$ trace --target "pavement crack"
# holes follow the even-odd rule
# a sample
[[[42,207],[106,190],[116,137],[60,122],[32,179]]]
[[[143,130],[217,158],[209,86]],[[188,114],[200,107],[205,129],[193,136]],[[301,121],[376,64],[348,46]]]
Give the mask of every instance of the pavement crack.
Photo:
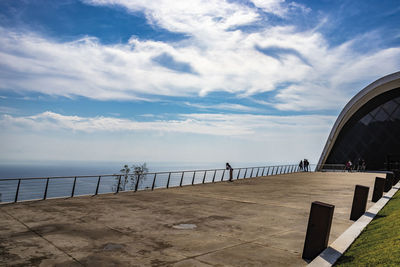
[[[183,259],[173,262],[171,263],[173,264],[184,261],[185,260],[195,259],[195,258],[210,254],[224,250],[247,244],[252,243],[258,239],[256,239],[254,240],[248,241],[239,243],[234,245],[228,246],[221,248],[210,251],[203,253],[187,257]],[[206,263],[209,264],[211,263]]]
[[[47,242],[58,250],[60,251],[69,257],[74,261],[82,266],[86,266],[84,264],[80,262],[80,261],[64,250],[53,243],[53,242],[46,238],[41,234],[33,229],[23,222],[17,218],[13,216],[6,211],[3,212],[13,219],[18,222],[25,227],[31,232],[35,234]]]

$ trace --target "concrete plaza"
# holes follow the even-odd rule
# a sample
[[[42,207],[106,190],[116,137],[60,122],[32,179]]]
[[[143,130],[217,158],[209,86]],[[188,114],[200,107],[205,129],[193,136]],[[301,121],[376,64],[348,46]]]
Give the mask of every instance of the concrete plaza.
[[[297,173],[217,183],[147,191],[69,198],[0,205],[0,266],[203,266],[302,266],[307,264],[301,257],[311,202],[320,201],[335,205],[335,209],[330,238],[330,244],[353,223],[349,218],[355,184],[370,186],[370,194],[367,208],[373,205],[370,201],[375,177],[385,175],[370,173]]]

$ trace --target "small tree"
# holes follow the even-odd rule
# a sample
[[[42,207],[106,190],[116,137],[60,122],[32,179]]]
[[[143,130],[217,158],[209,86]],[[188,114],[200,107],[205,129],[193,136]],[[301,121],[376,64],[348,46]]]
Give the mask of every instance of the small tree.
[[[120,189],[121,191],[125,191],[126,187],[127,183],[128,185],[129,179],[128,181],[130,169],[128,166],[129,165],[124,165],[124,166],[120,171],[123,175],[122,180],[121,178]]]
[[[131,189],[133,190],[137,190],[137,185],[138,187],[139,183],[143,183],[144,181],[147,177],[148,169],[146,163],[142,163],[144,164],[136,164],[132,165],[131,181]]]
[[[115,178],[116,182],[115,183],[112,187],[112,190],[116,192],[117,191],[124,191],[126,190],[126,187],[129,181],[129,177],[130,169],[128,165],[126,163],[120,171],[121,174],[122,172],[121,178],[121,182],[119,182],[120,177],[118,174]],[[119,190],[118,189],[118,184],[119,186]]]
[[[112,190],[116,192],[117,191],[124,191],[129,189],[132,190],[137,190],[137,186],[141,183],[143,183],[147,177],[148,169],[146,163],[142,163],[144,164],[135,164],[130,168],[126,163],[120,171],[120,173],[122,173],[121,177],[121,181],[119,183],[119,176],[115,177],[116,183],[112,186]],[[129,181],[130,179],[131,183],[130,187],[128,187]],[[118,189],[118,183],[119,185],[119,190]]]

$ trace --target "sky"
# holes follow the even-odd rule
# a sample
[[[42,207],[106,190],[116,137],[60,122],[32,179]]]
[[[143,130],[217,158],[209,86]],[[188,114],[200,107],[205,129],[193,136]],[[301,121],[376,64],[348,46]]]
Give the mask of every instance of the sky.
[[[66,0],[62,1],[42,0],[1,0],[0,8],[0,160],[4,162],[53,161],[188,162],[230,162],[242,166],[248,163],[292,163],[306,157],[313,163],[317,162],[330,131],[337,117],[347,102],[364,87],[381,77],[400,70],[400,6],[398,1],[311,0],[307,1],[259,0],[152,0]]]

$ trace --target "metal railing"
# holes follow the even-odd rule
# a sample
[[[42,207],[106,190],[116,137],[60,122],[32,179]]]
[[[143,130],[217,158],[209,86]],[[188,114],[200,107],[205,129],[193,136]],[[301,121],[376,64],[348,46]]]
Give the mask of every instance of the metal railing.
[[[312,169],[313,171],[328,172],[342,172],[346,171],[346,165],[344,164],[310,164],[312,165]]]
[[[31,200],[43,200],[51,198],[59,198],[89,195],[96,196],[94,195],[109,193],[118,193],[122,191],[126,191],[153,190],[159,188],[180,187],[190,185],[228,181],[230,177],[230,172],[225,169],[209,169],[205,170],[194,170],[162,172],[123,174],[84,176],[46,177],[22,178],[0,179],[0,203],[8,203]],[[234,180],[251,178],[298,172],[300,167],[296,164],[289,165],[281,165],[257,167],[250,167],[233,169],[232,176]]]

